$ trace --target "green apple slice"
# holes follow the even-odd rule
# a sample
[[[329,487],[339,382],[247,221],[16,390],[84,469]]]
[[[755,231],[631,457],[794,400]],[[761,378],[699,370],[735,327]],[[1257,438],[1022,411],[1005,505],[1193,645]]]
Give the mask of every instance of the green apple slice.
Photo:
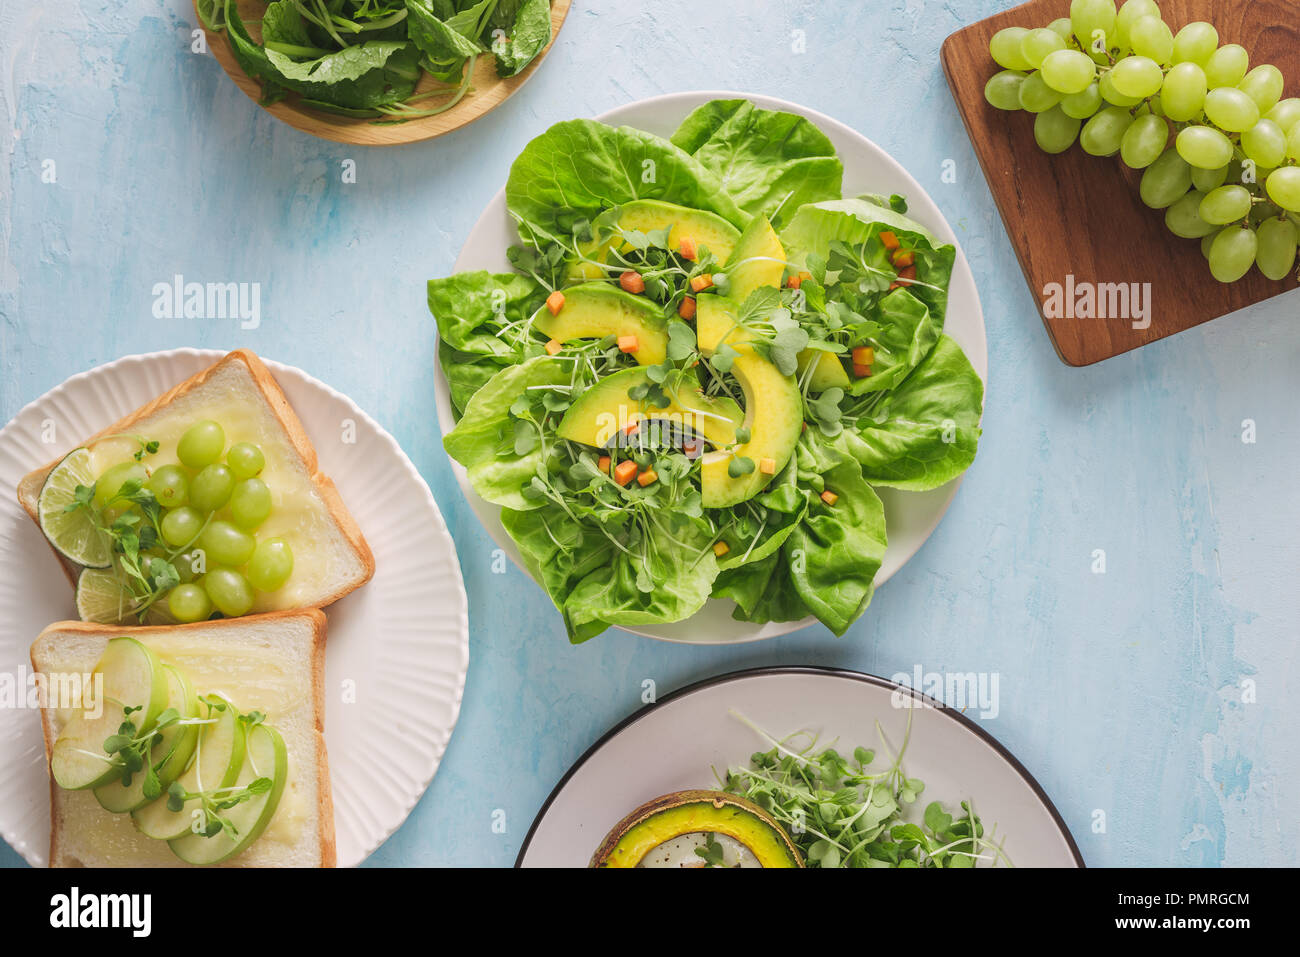
[[[163,728],[151,751],[151,758],[160,789],[165,792],[168,787],[187,767],[195,750],[200,726],[196,724],[176,724]],[[134,774],[130,785],[123,785],[120,776],[106,784],[96,788],[94,793],[102,808],[117,813],[131,812],[157,798],[145,795],[146,774],[139,772]],[[199,706],[197,697],[189,681],[183,673],[170,665],[164,664],[163,669],[169,681],[168,709],[175,709],[182,719],[197,718]]]
[[[159,660],[152,650],[133,638],[120,637],[111,640],[91,676],[90,694],[102,679],[101,707],[94,716],[87,710],[71,717],[54,744],[51,755],[51,772],[56,782],[65,789],[76,790],[99,787],[109,782],[122,768],[121,762],[104,751],[105,740],[118,733],[124,721],[129,720],[140,733],[151,729],[167,702],[169,693],[167,677]],[[129,719],[124,710],[132,708]]]
[[[117,734],[124,720],[124,706],[119,700],[105,696],[100,699],[100,713],[93,717],[90,711],[84,711],[73,716],[62,730],[53,747],[50,762],[51,773],[58,785],[64,789],[77,790],[99,787],[121,774],[121,765],[105,751],[104,744],[108,738]]]
[[[170,842],[171,848],[181,860],[191,864],[206,865],[219,863],[241,853],[261,835],[276,812],[288,775],[288,759],[286,747],[280,733],[265,725],[257,725],[249,732],[246,757],[234,787],[241,790],[259,779],[270,778],[270,787],[221,813],[234,826],[234,836],[224,829],[211,837],[192,832]]]
[[[202,724],[193,760],[177,780],[186,791],[192,793],[232,786],[245,762],[245,731],[233,706],[221,711],[211,711],[212,723]],[[187,801],[180,811],[171,811],[165,794],[160,798],[133,811],[132,818],[137,828],[147,836],[162,840],[178,838],[190,831],[195,812],[201,808],[201,803],[197,798]]]

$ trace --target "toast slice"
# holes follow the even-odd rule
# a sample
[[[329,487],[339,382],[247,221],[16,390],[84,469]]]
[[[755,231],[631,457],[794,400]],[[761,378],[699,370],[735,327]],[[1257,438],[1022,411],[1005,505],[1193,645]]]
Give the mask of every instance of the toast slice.
[[[286,585],[273,594],[258,593],[253,613],[329,605],[371,579],[376,565],[370,548],[331,480],[319,472],[316,452],[284,394],[263,362],[249,350],[236,350],[84,442],[100,460],[99,469],[126,459],[139,447],[132,435],[160,442],[159,451],[144,460],[149,469],[176,462],[176,444],[187,426],[207,417],[223,425],[229,445],[243,440],[261,445],[267,461],[261,476],[272,490],[274,511],[258,532],[259,538],[278,536],[288,539],[294,553],[295,569]],[[42,485],[60,458],[26,475],[18,485],[18,500],[31,519],[38,521],[38,503]],[[74,584],[80,568],[60,558]]]
[[[128,633],[188,675],[198,694],[225,693],[242,711],[259,710],[283,737],[289,759],[289,777],[275,814],[265,832],[241,853],[221,866],[268,867],[327,867],[335,865],[335,827],[324,735],[324,658],[326,619],[321,611],[310,609],[176,626],[132,628]],[[130,815],[103,810],[90,790],[66,791],[51,779],[51,829],[50,862],[51,867],[186,867],[164,842],[136,831]],[[47,676],[91,673],[111,638],[127,633],[120,627],[61,621],[46,628],[31,647],[33,669]],[[41,711],[47,759],[71,712],[49,706]]]

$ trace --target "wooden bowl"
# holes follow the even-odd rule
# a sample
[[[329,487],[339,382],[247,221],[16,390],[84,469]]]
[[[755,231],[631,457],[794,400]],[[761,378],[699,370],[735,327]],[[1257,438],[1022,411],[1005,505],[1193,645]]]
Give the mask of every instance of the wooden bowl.
[[[553,46],[570,8],[571,0],[551,0],[552,40],[524,70],[514,77],[502,78],[497,75],[494,58],[489,55],[479,56],[474,68],[471,89],[455,107],[443,113],[395,124],[376,123],[374,119],[342,116],[302,106],[295,94],[262,108],[290,126],[315,136],[337,142],[373,146],[386,146],[427,140],[467,125],[501,104],[527,81]],[[234,58],[227,33],[214,34],[205,30],[207,46],[226,72],[243,92],[260,105],[262,86],[246,74]],[[267,3],[256,0],[238,0],[237,7],[242,18],[259,20]],[[417,93],[438,85],[426,74],[417,88]],[[254,40],[260,40],[260,26],[249,26]]]

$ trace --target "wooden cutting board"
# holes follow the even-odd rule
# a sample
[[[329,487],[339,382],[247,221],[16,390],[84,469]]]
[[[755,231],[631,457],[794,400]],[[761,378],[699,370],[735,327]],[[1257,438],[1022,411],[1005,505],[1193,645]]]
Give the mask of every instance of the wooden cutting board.
[[[1214,279],[1196,241],[1182,240],[1166,231],[1163,213],[1144,207],[1137,192],[1141,174],[1126,168],[1118,158],[1089,157],[1077,144],[1065,154],[1050,157],[1035,146],[1032,115],[999,111],[987,103],[982,92],[987,79],[1000,69],[989,56],[988,43],[995,32],[1007,26],[1043,27],[1069,12],[1070,0],[1034,0],[963,29],[946,39],[942,49],[942,65],[977,155],[1052,342],[1064,362],[1077,367],[1095,363],[1297,288],[1295,276],[1274,283],[1255,270],[1242,282],[1225,286]],[[1300,11],[1295,0],[1160,0],[1163,17],[1175,31],[1187,23],[1202,19],[1217,26],[1221,44],[1238,43],[1251,52],[1251,66],[1272,62],[1287,78],[1286,96],[1300,96]],[[1135,284],[1140,292],[1149,283],[1149,325],[1130,317],[1088,318],[1061,305],[1072,288],[1077,298],[1101,284]],[[1108,311],[1123,312],[1122,294],[1116,289],[1101,289]]]

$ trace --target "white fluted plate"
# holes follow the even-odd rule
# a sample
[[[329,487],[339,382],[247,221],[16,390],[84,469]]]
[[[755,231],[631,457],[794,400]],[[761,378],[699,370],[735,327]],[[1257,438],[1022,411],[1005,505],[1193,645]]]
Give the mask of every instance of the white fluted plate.
[[[266,361],[315,445],[321,470],[331,477],[373,549],[377,572],[368,584],[328,608],[325,732],[334,801],[338,865],[355,867],[402,824],[432,780],[458,717],[468,666],[467,600],[455,548],[429,488],[395,440],[351,400],[296,368]],[[0,433],[0,622],[0,673],[24,675],[31,643],[50,622],[77,617],[71,587],[37,527],[17,503],[15,491],[20,478],[217,360],[221,351],[181,349],[124,358],[75,376],[23,409]],[[34,867],[47,864],[49,833],[48,778],[38,711],[19,707],[0,712],[0,834]],[[355,443],[337,440],[348,419],[355,425]],[[344,681],[354,682],[356,703],[342,702]]]

